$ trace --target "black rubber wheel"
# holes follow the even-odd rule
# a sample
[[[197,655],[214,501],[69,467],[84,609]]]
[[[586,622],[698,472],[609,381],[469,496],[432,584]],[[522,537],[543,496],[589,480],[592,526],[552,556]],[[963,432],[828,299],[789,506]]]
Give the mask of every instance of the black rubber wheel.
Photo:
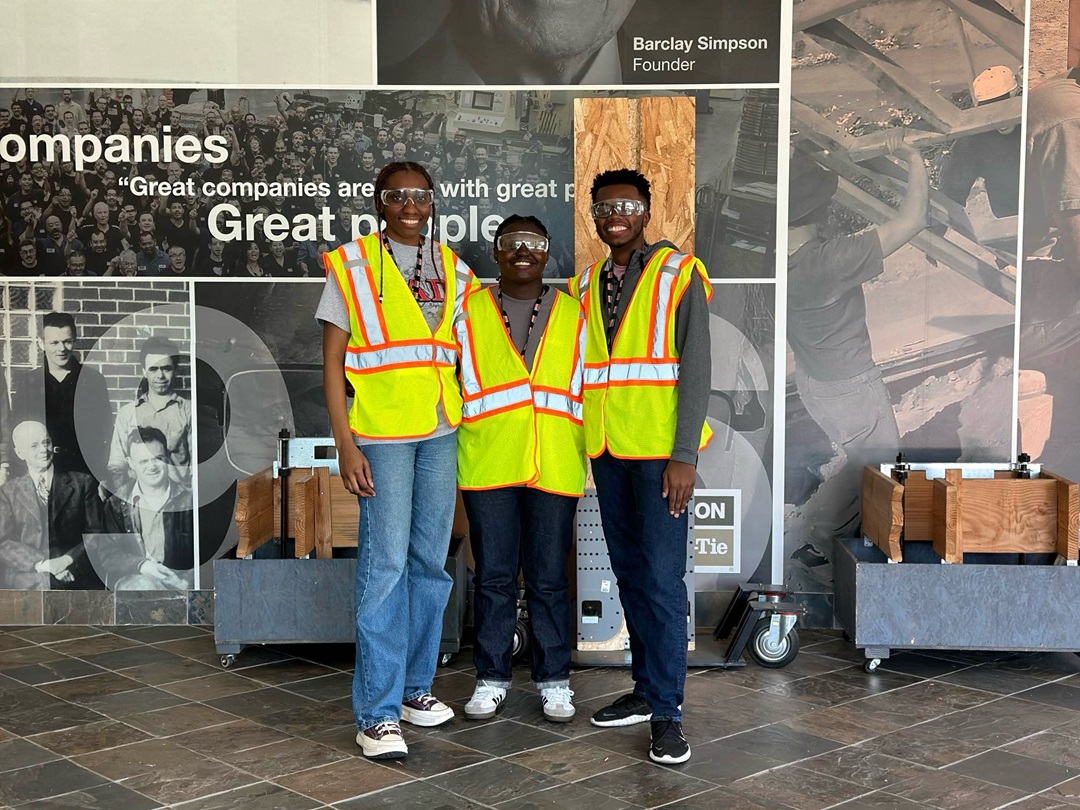
[[[516,662],[521,662],[527,660],[529,656],[530,644],[529,628],[525,622],[519,619],[515,624],[512,648],[512,659]]]
[[[756,663],[765,668],[781,668],[786,666],[795,659],[799,651],[799,638],[796,630],[792,629],[778,645],[770,645],[769,638],[770,620],[762,617],[755,626],[747,647],[750,655]]]

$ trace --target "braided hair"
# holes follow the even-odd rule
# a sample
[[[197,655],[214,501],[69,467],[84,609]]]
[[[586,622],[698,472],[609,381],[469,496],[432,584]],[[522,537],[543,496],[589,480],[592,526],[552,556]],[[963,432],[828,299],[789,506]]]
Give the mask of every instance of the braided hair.
[[[383,223],[383,213],[385,207],[381,199],[381,193],[386,187],[389,181],[395,174],[405,171],[412,171],[422,176],[433,193],[433,197],[429,219],[431,226],[431,238],[429,242],[430,253],[433,267],[438,268],[435,259],[434,247],[437,230],[437,215],[436,204],[434,200],[434,182],[430,174],[422,164],[412,161],[399,161],[386,164],[380,171],[375,181],[374,200],[377,217],[378,231],[381,245],[385,237]],[[383,251],[380,246],[379,255],[379,298],[382,302],[383,278]]]

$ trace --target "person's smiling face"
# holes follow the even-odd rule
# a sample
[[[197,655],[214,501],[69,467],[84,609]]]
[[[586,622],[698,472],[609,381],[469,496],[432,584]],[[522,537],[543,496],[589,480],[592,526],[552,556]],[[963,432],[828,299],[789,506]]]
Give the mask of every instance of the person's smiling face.
[[[595,52],[616,34],[637,0],[471,0],[478,6],[480,27],[490,38],[502,42],[506,47],[521,49],[527,54],[553,59],[568,58]]]

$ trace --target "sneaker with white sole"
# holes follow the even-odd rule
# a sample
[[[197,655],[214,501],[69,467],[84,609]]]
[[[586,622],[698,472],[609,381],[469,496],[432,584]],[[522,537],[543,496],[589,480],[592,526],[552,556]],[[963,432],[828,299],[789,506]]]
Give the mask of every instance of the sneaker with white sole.
[[[407,757],[408,751],[400,727],[397,722],[385,721],[359,732],[356,736],[356,743],[362,747],[363,755],[368,758],[380,760],[385,759],[401,759]]]
[[[681,722],[670,720],[663,720],[651,722],[651,744],[649,754],[651,760],[660,764],[671,765],[683,763],[690,759],[691,751],[683,731]]]
[[[491,685],[482,680],[477,682],[473,695],[464,708],[465,717],[469,720],[481,720],[493,718],[502,705],[506,697],[506,688]]]
[[[402,703],[402,719],[414,725],[422,727],[432,727],[440,725],[448,721],[454,717],[454,712],[452,708],[446,705],[429,693],[424,693],[411,700]]]
[[[603,727],[621,727],[651,721],[652,711],[647,701],[641,696],[635,693],[630,693],[620,697],[611,704],[598,710],[591,718],[591,723],[596,726]]]
[[[554,722],[570,722],[574,717],[576,710],[572,701],[574,693],[568,686],[553,686],[540,689],[540,694],[545,719]]]

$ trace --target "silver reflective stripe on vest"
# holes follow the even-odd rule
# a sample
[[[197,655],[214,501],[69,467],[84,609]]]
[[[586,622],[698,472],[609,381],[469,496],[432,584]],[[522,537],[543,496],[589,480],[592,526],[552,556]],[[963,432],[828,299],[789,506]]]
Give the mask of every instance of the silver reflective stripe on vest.
[[[456,335],[461,346],[461,383],[466,396],[477,396],[480,392],[480,384],[471,345],[471,338],[468,327],[468,317],[466,313],[457,319],[454,326]]]
[[[579,317],[578,352],[577,361],[575,367],[571,370],[570,389],[571,394],[577,397],[581,396],[584,373],[583,375],[584,362],[587,344],[587,329],[584,323],[585,317],[583,311]]]
[[[589,386],[601,386],[607,384],[608,374],[608,369],[605,365],[604,367],[585,367],[583,373],[583,377],[584,385]]]
[[[687,254],[673,252],[660,268],[658,285],[657,308],[652,339],[651,358],[658,359],[667,356],[667,341],[672,287],[677,282],[680,271],[680,264],[687,258]]]
[[[387,342],[387,338],[383,333],[378,315],[379,302],[372,297],[368,276],[368,261],[362,257],[359,246],[355,241],[343,244],[346,261],[344,265],[351,278],[359,310],[357,314],[364,327],[364,331],[371,345],[379,345]]]
[[[441,365],[454,366],[457,362],[457,351],[456,349],[440,345],[435,345],[435,362]]]
[[[455,277],[455,285],[453,311],[453,315],[455,318],[462,313],[464,299],[469,289],[471,277],[471,274],[466,265],[455,255],[455,263],[454,267]]]
[[[612,363],[609,368],[610,383],[626,383],[677,382],[679,375],[679,366],[678,362],[666,363]]]
[[[576,401],[567,395],[544,391],[534,391],[533,400],[536,408],[568,415],[578,421],[582,421],[582,403]]]
[[[529,382],[523,382],[510,388],[486,394],[475,400],[463,402],[463,418],[476,418],[496,410],[510,406],[529,403],[531,399],[531,388]]]
[[[387,366],[402,364],[430,364],[432,357],[432,348],[431,343],[414,345],[394,346],[375,350],[359,352],[346,352],[345,364],[346,370],[357,372],[375,370]]]

